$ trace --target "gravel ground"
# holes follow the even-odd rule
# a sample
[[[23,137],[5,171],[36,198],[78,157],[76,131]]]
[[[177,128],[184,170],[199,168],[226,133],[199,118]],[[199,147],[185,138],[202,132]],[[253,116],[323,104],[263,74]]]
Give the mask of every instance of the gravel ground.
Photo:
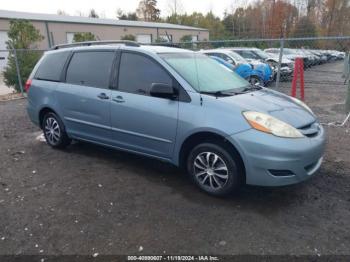
[[[12,88],[8,88],[5,84],[3,80],[3,78],[1,70],[0,71],[0,95],[5,95],[10,94],[14,92],[14,89]]]
[[[54,150],[36,138],[41,131],[30,123],[25,111],[26,100],[0,102],[0,254],[54,255],[71,254],[214,254],[278,254],[313,255],[350,254],[350,126],[341,128],[331,127],[327,128],[329,140],[323,166],[317,175],[309,181],[298,185],[280,188],[244,187],[238,195],[223,199],[211,197],[197,190],[183,173],[168,164],[83,143],[75,143],[65,151]],[[339,73],[328,73],[328,77],[318,71],[341,72],[341,62],[316,67],[306,72],[306,79],[323,82],[318,84],[307,83],[306,100],[325,123],[344,119],[343,108],[345,89]],[[290,92],[287,88],[281,87],[282,92]]]

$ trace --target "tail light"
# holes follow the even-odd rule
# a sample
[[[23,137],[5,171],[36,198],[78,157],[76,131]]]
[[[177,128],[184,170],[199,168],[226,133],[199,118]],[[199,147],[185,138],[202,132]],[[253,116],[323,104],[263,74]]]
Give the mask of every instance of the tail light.
[[[26,93],[27,91],[28,93],[30,86],[31,88],[32,81],[33,80],[29,79],[26,81],[24,88]]]

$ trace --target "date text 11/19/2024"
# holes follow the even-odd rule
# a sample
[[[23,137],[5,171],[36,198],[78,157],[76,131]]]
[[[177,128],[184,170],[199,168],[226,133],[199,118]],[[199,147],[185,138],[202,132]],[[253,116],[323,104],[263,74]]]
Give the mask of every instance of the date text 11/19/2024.
[[[143,256],[128,256],[127,259],[129,261],[220,261],[220,259],[216,256],[210,256],[206,255],[200,256],[176,256],[178,255],[171,256],[173,255],[159,256],[145,255]]]

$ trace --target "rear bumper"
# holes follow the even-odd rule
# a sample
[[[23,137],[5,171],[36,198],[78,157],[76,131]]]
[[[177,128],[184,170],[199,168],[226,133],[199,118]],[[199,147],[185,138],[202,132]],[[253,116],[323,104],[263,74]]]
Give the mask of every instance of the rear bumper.
[[[253,129],[231,136],[232,142],[238,147],[245,165],[246,173],[246,183],[251,185],[268,186],[281,186],[295,184],[308,179],[314,175],[319,169],[322,163],[326,140],[322,126],[319,133],[316,137],[310,138],[304,138],[292,139],[282,138],[254,130]]]
[[[36,125],[40,127],[39,115],[37,111],[34,107],[30,105],[29,99],[28,102],[26,109],[27,109],[27,113],[31,121]]]

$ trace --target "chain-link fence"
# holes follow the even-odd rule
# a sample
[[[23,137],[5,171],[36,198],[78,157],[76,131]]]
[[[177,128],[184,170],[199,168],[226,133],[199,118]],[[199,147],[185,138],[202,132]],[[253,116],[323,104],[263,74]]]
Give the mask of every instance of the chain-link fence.
[[[311,84],[330,85],[343,85],[344,81],[341,78],[342,69],[341,64],[345,56],[345,52],[350,51],[350,37],[339,36],[339,37],[298,38],[272,39],[250,39],[209,41],[178,43],[171,43],[172,46],[194,50],[205,53],[219,61],[231,63],[238,73],[243,65],[250,65],[252,72],[241,75],[255,83],[259,77],[259,82],[266,86],[279,88],[281,86],[290,87],[294,72],[295,62],[297,58],[302,58],[305,75],[305,83],[306,87]]]
[[[266,86],[290,95],[292,95],[293,78],[300,80],[300,72],[295,70],[297,60],[302,61],[302,67],[303,79],[305,90],[305,100],[317,114],[324,124],[343,126],[345,122],[349,119],[349,114],[344,120],[344,114],[349,113],[345,107],[345,97],[350,95],[350,90],[342,77],[346,53],[350,51],[350,36],[341,36],[337,37],[269,39],[249,39],[199,42],[189,43],[172,43],[173,46],[199,51],[211,57],[222,64],[234,69],[240,75],[253,83],[258,82]],[[298,88],[295,96],[302,98],[300,90]],[[300,83],[298,80],[296,87],[300,88]]]
[[[328,85],[333,86],[344,85],[344,81],[341,77],[342,67],[342,62],[345,56],[345,52],[350,49],[350,37],[338,36],[340,37],[306,38],[272,39],[251,39],[231,40],[173,43],[162,43],[162,45],[174,46],[201,52],[232,68],[243,77],[255,84],[257,83],[272,88],[280,88],[291,87],[292,80],[294,73],[295,62],[297,58],[301,58],[303,62],[305,71],[304,78],[306,88],[313,85]],[[1,73],[0,82],[0,93],[7,86],[12,86],[18,92],[24,92],[25,82],[33,68],[35,64],[46,50],[36,50],[18,49],[16,50],[0,50],[0,69]]]
[[[37,62],[41,57],[46,50],[40,50],[18,49],[12,49],[10,50],[0,50],[0,95],[10,93],[12,92],[24,94],[25,92],[25,83]]]

